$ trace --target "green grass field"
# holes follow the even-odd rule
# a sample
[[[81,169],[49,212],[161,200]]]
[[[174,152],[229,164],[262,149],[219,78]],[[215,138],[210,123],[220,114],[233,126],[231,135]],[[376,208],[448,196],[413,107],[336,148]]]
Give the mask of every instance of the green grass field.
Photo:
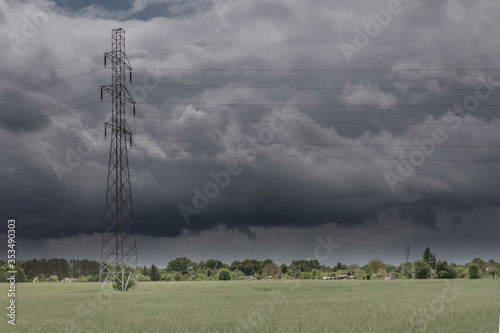
[[[17,283],[17,315],[15,328],[7,324],[7,284],[0,284],[3,314],[0,332],[288,332],[465,332],[498,332],[500,308],[500,280],[448,280],[346,281],[307,281],[150,282],[141,284],[141,289],[123,293],[108,291],[98,291],[97,283]]]

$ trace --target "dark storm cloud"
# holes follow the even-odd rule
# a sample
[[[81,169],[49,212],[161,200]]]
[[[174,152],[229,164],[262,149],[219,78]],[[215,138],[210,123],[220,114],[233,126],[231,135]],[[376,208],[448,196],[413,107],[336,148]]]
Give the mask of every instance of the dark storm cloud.
[[[469,159],[500,160],[498,148],[439,148],[409,176],[398,182],[393,192],[383,176],[386,171],[397,173],[400,161],[370,160],[369,158],[408,156],[415,148],[393,146],[431,138],[433,126],[412,126],[416,123],[435,124],[446,133],[446,145],[495,145],[500,134],[497,126],[462,126],[454,130],[443,117],[450,107],[406,108],[399,105],[460,104],[471,92],[348,90],[388,88],[476,88],[479,73],[461,72],[304,72],[154,72],[137,69],[142,67],[191,68],[385,68],[494,68],[497,50],[494,37],[500,32],[497,21],[487,13],[500,9],[487,1],[401,2],[403,10],[348,63],[339,45],[343,42],[354,44],[356,25],[362,28],[373,18],[371,12],[387,9],[387,1],[316,2],[312,7],[308,1],[237,1],[220,17],[210,1],[194,2],[143,0],[118,8],[108,2],[84,8],[74,1],[71,14],[52,6],[45,9],[50,21],[15,52],[8,38],[2,40],[1,95],[101,67],[103,53],[110,50],[110,29],[121,25],[127,30],[127,53],[134,69],[134,85],[127,86],[137,100],[137,118],[128,120],[134,133],[134,148],[129,152],[137,234],[154,238],[215,234],[221,229],[243,233],[256,242],[267,231],[278,234],[280,230],[317,230],[330,227],[359,233],[356,238],[370,238],[371,228],[393,223],[439,232],[445,216],[460,234],[463,216],[497,204],[499,179],[492,176],[498,167],[497,163],[435,162],[431,159]],[[23,237],[33,240],[99,233],[102,228],[107,165],[107,156],[80,162],[66,149],[0,164],[0,177],[49,166],[47,170],[0,180],[4,189],[0,204],[21,221],[18,228]],[[110,82],[109,69],[21,95],[0,99],[1,105],[11,115],[95,92],[94,96],[17,118],[21,120],[99,101],[99,86]],[[109,103],[104,103],[0,129],[1,148],[58,134],[100,125],[109,119]],[[237,161],[242,171],[187,222],[178,207],[183,204],[193,207],[194,188],[203,192],[213,173],[224,171],[230,159]],[[283,123],[283,130],[273,132],[272,143],[334,143],[338,146],[262,144],[261,132],[269,130],[274,112],[283,112],[282,104],[349,104],[354,106],[322,108],[296,107],[294,121],[304,121],[308,124]],[[90,139],[81,132],[29,145],[1,150],[2,160],[83,143]],[[23,32],[20,17],[31,17],[40,9],[25,3],[14,5],[1,1],[0,12],[7,8],[17,14],[4,19],[10,24],[4,35]],[[246,156],[165,152],[141,149],[218,152],[231,154],[257,148],[258,154],[356,157],[361,159],[322,159],[297,157],[259,156],[249,161]],[[329,90],[244,89],[154,86],[154,82],[190,84],[333,88]],[[273,103],[276,107],[181,105],[148,104],[144,101],[227,103]],[[479,108],[463,119],[466,124],[498,122],[494,109]],[[404,125],[333,125],[323,122],[398,122]],[[108,152],[109,140],[90,146],[90,157]],[[76,164],[59,177],[51,166],[53,162]],[[227,144],[144,140],[179,139],[190,141],[223,141]],[[147,19],[150,11],[160,13],[160,7],[169,18]],[[181,118],[175,120],[141,119],[145,116]],[[481,104],[499,103],[495,94]],[[235,121],[195,121],[191,119],[230,119]],[[261,122],[237,122],[243,119],[253,119]],[[128,20],[137,16],[145,21]]]

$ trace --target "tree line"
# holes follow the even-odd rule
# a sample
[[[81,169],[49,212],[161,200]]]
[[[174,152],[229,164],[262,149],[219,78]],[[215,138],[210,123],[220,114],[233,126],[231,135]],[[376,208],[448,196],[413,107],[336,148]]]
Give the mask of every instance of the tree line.
[[[82,259],[72,259],[68,260],[63,258],[53,258],[51,259],[35,259],[16,262],[16,269],[17,273],[16,278],[16,282],[34,282],[46,282],[44,281],[56,282],[66,278],[78,279],[83,282],[92,281],[98,281],[99,277],[100,263],[94,260]],[[0,282],[6,282],[7,275],[6,272],[12,270],[8,268],[6,261],[0,261]]]
[[[186,257],[182,257],[171,260],[163,269],[155,265],[139,267],[140,281],[197,281],[225,279],[239,280],[254,279],[322,279],[326,277],[336,278],[340,275],[353,276],[357,279],[378,279],[384,276],[393,276],[399,279],[422,279],[437,278],[442,279],[465,278],[475,279],[482,278],[499,278],[500,272],[500,262],[492,259],[486,261],[480,258],[475,258],[471,262],[461,265],[440,260],[426,247],[421,260],[401,264],[397,266],[385,263],[378,259],[373,259],[363,266],[355,264],[347,265],[340,262],[333,266],[321,265],[318,260],[294,260],[289,264],[284,263],[278,264],[269,259],[264,260],[248,259],[241,261],[234,261],[228,264],[216,259],[210,259],[206,261],[195,262]],[[17,261],[18,281],[41,282],[56,282],[68,277],[80,282],[91,282],[99,280],[100,263],[94,260],[64,259],[34,259],[26,261]],[[0,282],[6,282],[7,265],[5,261],[0,261]]]

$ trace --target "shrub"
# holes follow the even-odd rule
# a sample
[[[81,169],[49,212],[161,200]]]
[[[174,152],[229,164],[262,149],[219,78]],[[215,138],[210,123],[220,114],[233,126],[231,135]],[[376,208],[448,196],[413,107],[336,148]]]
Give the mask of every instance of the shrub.
[[[313,279],[322,279],[323,273],[321,270],[317,269],[313,269],[311,273]]]
[[[195,281],[204,281],[208,280],[208,279],[206,275],[202,273],[199,273],[195,275],[194,278]]]
[[[308,272],[303,272],[300,274],[300,278],[303,279],[310,279],[312,278],[312,274]]]
[[[36,276],[33,280],[33,281],[31,282],[36,283],[40,282],[38,276]]]
[[[85,276],[79,276],[76,280],[76,282],[88,282],[88,278]]]
[[[450,276],[449,272],[444,270],[443,271],[439,271],[438,274],[438,278],[449,278]]]
[[[231,274],[229,270],[225,269],[221,269],[218,274],[218,280],[231,280]]]
[[[166,281],[172,281],[173,277],[173,275],[169,273],[163,273],[161,276],[161,280]]]
[[[99,282],[99,274],[95,274],[97,275],[88,275],[87,278],[88,282]]]
[[[127,291],[133,289],[136,285],[136,275],[133,271],[133,269],[129,267],[126,271],[124,275],[124,279],[126,283],[127,279],[128,279],[128,283],[126,286],[124,291]],[[113,288],[118,291],[122,291],[122,281],[113,276]]]
[[[246,278],[245,274],[241,271],[241,270],[237,269],[231,272],[232,281],[233,280],[239,280],[240,277],[242,277]]]
[[[144,275],[140,274],[140,281],[147,282],[151,281],[152,280],[150,276],[146,275]]]
[[[54,275],[50,276],[47,280],[47,282],[59,282],[59,280],[58,276]]]

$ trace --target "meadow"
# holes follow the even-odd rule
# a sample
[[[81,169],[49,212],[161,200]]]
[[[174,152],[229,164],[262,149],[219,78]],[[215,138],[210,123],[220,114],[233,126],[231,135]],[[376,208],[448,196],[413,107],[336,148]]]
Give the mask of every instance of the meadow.
[[[498,332],[500,308],[500,280],[483,279],[479,280],[407,280],[385,281],[331,281],[309,280],[277,281],[218,281],[196,282],[141,282],[140,289],[124,293],[109,290],[99,291],[97,283],[17,283],[16,327],[7,324],[7,283],[0,284],[3,314],[0,332],[288,332],[454,332]]]

